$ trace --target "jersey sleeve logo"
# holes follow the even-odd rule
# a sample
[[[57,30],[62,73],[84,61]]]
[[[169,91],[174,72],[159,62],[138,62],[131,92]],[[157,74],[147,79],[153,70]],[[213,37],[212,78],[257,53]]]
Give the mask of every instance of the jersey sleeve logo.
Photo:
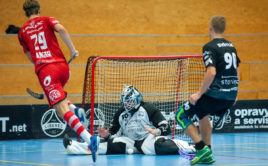
[[[210,51],[204,51],[203,54],[203,59],[205,63],[206,66],[210,65],[208,64],[213,64],[213,62],[211,58],[212,52]]]
[[[205,65],[208,66],[209,64],[213,64],[212,59],[210,58],[205,61]]]
[[[49,93],[49,97],[51,101],[55,101],[59,98],[61,97],[61,93],[57,90],[53,90]]]

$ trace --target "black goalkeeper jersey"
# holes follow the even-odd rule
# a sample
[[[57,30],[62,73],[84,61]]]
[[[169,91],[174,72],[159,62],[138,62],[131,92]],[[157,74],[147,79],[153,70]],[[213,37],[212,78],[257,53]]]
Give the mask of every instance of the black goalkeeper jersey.
[[[208,89],[205,94],[211,97],[219,99],[231,100],[235,100],[237,96],[238,86],[239,82],[237,74],[237,68],[240,62],[240,59],[238,58],[236,50],[231,42],[228,41],[223,38],[217,38],[215,39],[214,39],[208,43],[203,47],[203,58],[206,68],[210,66],[214,66],[216,69],[216,75],[212,83]]]

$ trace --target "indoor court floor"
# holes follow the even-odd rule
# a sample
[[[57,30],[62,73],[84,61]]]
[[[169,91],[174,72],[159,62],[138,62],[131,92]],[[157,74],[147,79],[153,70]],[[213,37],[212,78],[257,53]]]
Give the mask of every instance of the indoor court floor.
[[[88,165],[105,166],[179,166],[185,166],[190,165],[189,161],[183,158],[178,155],[164,156],[129,155],[99,155],[95,164],[93,162],[91,156],[85,155],[67,155],[62,144],[62,139],[37,139],[35,140],[22,140],[0,141],[0,165],[3,166],[73,166],[84,166]],[[229,133],[227,134],[213,134],[212,140],[213,144],[213,151],[216,162],[212,165],[223,166],[257,166],[268,165],[268,133]]]

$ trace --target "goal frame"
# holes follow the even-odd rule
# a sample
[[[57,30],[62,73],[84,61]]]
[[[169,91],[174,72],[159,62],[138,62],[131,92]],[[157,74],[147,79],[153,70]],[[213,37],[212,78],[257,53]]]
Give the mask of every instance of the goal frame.
[[[82,107],[85,108],[86,88],[87,83],[86,83],[89,72],[91,72],[91,93],[90,91],[91,96],[90,108],[91,109],[90,116],[90,134],[93,135],[94,115],[95,94],[95,67],[98,60],[103,59],[122,59],[128,60],[135,59],[139,60],[146,59],[144,60],[156,59],[160,59],[158,60],[165,59],[175,59],[194,58],[201,58],[204,56],[200,55],[186,55],[166,56],[148,56],[144,57],[138,56],[101,56],[95,55],[89,57],[87,62],[85,74],[83,91],[82,100]],[[179,76],[178,85],[180,85],[181,77],[181,65],[180,68],[180,72]],[[178,102],[176,98],[175,112],[178,108]],[[172,130],[172,138],[174,138],[175,127]],[[89,64],[92,64],[91,69],[91,71],[87,70],[89,69]],[[176,122],[174,119],[174,126]],[[178,92],[179,90],[179,86],[177,90]],[[92,63],[89,62],[92,61]],[[178,97],[178,96],[179,95],[175,96]]]

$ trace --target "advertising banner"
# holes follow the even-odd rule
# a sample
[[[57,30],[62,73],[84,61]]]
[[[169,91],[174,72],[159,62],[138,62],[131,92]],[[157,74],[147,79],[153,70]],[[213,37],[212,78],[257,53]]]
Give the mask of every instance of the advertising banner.
[[[32,110],[31,106],[22,105],[19,105],[15,106],[0,106],[0,140],[5,139],[26,139],[31,138],[33,137],[31,119],[31,114]]]
[[[0,140],[13,139],[21,139],[54,138],[63,137],[66,132],[70,136],[76,136],[76,133],[68,126],[66,122],[59,117],[54,109],[49,109],[48,105],[19,105],[15,106],[0,106]]]
[[[32,116],[33,134],[34,138],[43,138],[50,137],[52,138],[61,137],[65,131],[67,126],[67,124],[65,121],[58,117],[56,110],[52,109],[49,109],[48,106],[44,105],[33,105],[32,107],[33,111],[32,112]]]
[[[28,139],[51,138],[56,138],[63,137],[66,132],[72,137],[76,137],[77,135],[67,124],[66,122],[59,117],[54,109],[49,109],[48,105],[18,105],[14,106],[10,105],[11,106],[0,106],[0,140],[13,139]],[[222,133],[255,132],[268,132],[268,100],[241,100],[236,103],[233,107],[229,109],[223,117],[211,117],[211,123],[213,127],[214,133]],[[96,120],[94,117],[94,124],[98,126],[104,124],[102,110],[96,109]],[[83,125],[89,126],[90,109],[86,111],[87,113],[86,117],[81,117],[78,109],[76,113],[80,119]],[[172,118],[171,115],[163,115],[167,118]],[[195,124],[199,124],[196,121]]]
[[[214,131],[217,132],[221,133],[232,132],[261,132],[268,131],[268,100],[241,100],[236,103],[231,109],[229,109],[225,117],[220,122],[217,126],[214,126]],[[213,121],[214,121],[218,119],[213,119]]]

